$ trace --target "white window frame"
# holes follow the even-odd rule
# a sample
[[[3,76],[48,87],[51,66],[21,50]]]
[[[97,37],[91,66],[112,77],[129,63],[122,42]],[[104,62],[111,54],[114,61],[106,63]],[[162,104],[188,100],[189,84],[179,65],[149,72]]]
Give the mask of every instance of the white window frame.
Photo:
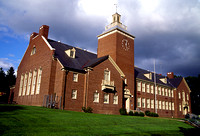
[[[142,98],[142,108],[145,108],[146,106],[145,102],[145,98]]]
[[[109,104],[109,94],[104,94],[104,104]]]
[[[171,90],[171,95],[172,99],[174,96],[174,92],[175,91]]]
[[[162,90],[162,96],[164,96],[165,95],[164,88],[160,89]]]
[[[146,85],[147,89],[147,93],[150,93],[150,89],[149,86],[151,85],[148,84]]]
[[[161,95],[161,87],[158,87],[158,94]]]
[[[162,104],[160,100],[159,102],[159,109],[161,109],[161,104]]]
[[[107,68],[105,71],[104,69],[104,80],[106,81],[110,81],[110,72]]]
[[[113,98],[113,104],[118,104],[118,95],[114,95]]]
[[[165,110],[165,101],[162,101],[162,109]]]
[[[165,107],[167,111],[168,109],[168,102],[165,102]]]
[[[153,85],[151,85],[150,90],[151,90],[151,94],[154,94]]]
[[[142,92],[145,92],[145,83],[142,83]]]
[[[147,108],[150,108],[150,99],[147,99]]]
[[[40,92],[41,81],[42,73],[42,68],[39,68],[38,70],[37,83],[36,90],[36,94],[39,94]]]
[[[37,70],[34,70],[33,75],[32,84],[31,91],[31,95],[34,95],[36,86],[36,82],[37,74]]]
[[[169,110],[171,110],[171,102],[169,102]]]
[[[36,48],[35,46],[32,48],[31,55],[34,55],[36,52]]]
[[[181,94],[182,93],[178,92],[178,98],[181,99]]]
[[[26,95],[29,95],[30,93],[31,86],[32,76],[32,72],[29,72],[28,83],[27,91]]]
[[[174,112],[174,102],[172,102],[172,109]]]
[[[182,92],[182,98],[184,102],[185,100],[185,92]]]
[[[137,84],[137,91],[141,91],[141,82],[138,81]]]
[[[189,95],[187,93],[187,102],[189,99]]]
[[[154,99],[151,99],[151,109],[154,109]]]
[[[168,90],[169,89],[165,88],[165,96],[168,96]]]
[[[179,111],[181,112],[182,111],[182,107],[180,103],[179,105]]]
[[[17,95],[21,96],[22,94],[23,87],[24,77],[25,76],[21,75],[20,84],[19,90],[19,94]]]
[[[99,94],[100,93],[96,92],[94,94],[94,101],[92,102],[99,103]]]
[[[23,87],[23,94],[22,95],[24,96],[26,92],[27,84],[27,77],[28,79],[27,75],[28,76],[26,72],[25,77]]]
[[[77,99],[77,90],[76,89],[72,89],[71,99],[72,98],[73,99]]]
[[[137,98],[137,107],[141,107],[141,98]]]
[[[73,80],[74,82],[78,82],[78,73],[73,73]]]

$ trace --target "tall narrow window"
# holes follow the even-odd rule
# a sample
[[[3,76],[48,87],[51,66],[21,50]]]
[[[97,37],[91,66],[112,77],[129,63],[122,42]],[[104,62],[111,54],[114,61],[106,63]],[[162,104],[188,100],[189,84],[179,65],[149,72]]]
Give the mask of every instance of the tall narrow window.
[[[164,88],[162,88],[162,96],[164,96]]]
[[[161,87],[158,87],[158,94],[161,95]]]
[[[153,85],[151,85],[151,94],[154,94]]]
[[[141,98],[137,98],[137,106],[140,107],[141,107]]]
[[[168,89],[165,89],[165,96],[168,96]]]
[[[109,94],[104,94],[104,103],[108,104],[109,102]]]
[[[36,93],[37,94],[39,94],[40,90],[41,80],[42,73],[42,69],[41,68],[39,69],[38,70],[37,82]]]
[[[147,108],[150,108],[150,99],[147,99]]]
[[[21,75],[20,86],[19,91],[19,95],[20,97],[23,89],[23,81],[24,83],[23,79],[24,81],[24,77],[25,76]]]
[[[98,103],[99,101],[99,94],[100,93],[96,92],[94,94],[94,102]]]
[[[108,70],[104,70],[104,80],[109,81],[110,81],[110,71]]]
[[[169,88],[168,92],[168,96],[171,97],[171,90]]]
[[[142,83],[142,92],[145,92],[145,83]]]
[[[137,82],[137,91],[141,91],[141,82]]]
[[[33,73],[33,77],[31,91],[31,95],[34,95],[35,91],[36,79],[37,75],[37,71],[35,70]]]
[[[31,82],[32,76],[32,72],[29,72],[28,82],[28,86],[26,95],[29,95],[30,94]]]
[[[179,99],[181,99],[181,93],[180,92],[178,93]]]
[[[116,95],[114,95],[113,100],[113,104],[118,104],[118,96]]]
[[[168,110],[168,102],[164,103],[166,104],[166,110]]]
[[[182,92],[182,98],[184,102],[185,100],[185,92]]]
[[[33,47],[31,53],[31,55],[34,55],[36,52],[36,47]]]
[[[154,109],[154,100],[151,100],[151,108]]]
[[[147,87],[147,93],[149,93],[150,92],[149,85],[148,83],[146,87]]]
[[[169,110],[171,110],[171,102],[169,102]]]
[[[165,101],[163,101],[162,104],[162,109],[165,110]]]
[[[72,99],[77,99],[77,90],[74,90],[73,88],[72,93]]]
[[[179,106],[179,111],[182,111],[182,108],[180,103]]]
[[[189,100],[189,95],[187,93],[187,100]]]
[[[161,101],[159,101],[159,109],[161,109]]]
[[[25,74],[25,77],[23,89],[23,94],[22,95],[24,96],[26,91],[27,85],[27,74]]]
[[[172,110],[174,110],[174,103],[172,103]]]
[[[73,73],[73,80],[74,82],[78,82],[78,73]]]
[[[142,108],[145,108],[145,98],[142,98]]]

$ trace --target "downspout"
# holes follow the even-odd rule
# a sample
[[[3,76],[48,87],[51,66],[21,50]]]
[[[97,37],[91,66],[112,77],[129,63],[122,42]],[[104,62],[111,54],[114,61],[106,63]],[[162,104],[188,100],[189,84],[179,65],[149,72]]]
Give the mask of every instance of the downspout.
[[[87,71],[86,76],[86,85],[85,98],[85,102],[84,107],[88,108],[87,107],[87,98],[88,88],[89,74],[90,69],[89,68],[85,71]]]
[[[65,106],[65,98],[66,90],[67,80],[67,76],[69,72],[68,70],[65,70],[64,84],[63,97],[63,105],[62,109],[64,110]]]

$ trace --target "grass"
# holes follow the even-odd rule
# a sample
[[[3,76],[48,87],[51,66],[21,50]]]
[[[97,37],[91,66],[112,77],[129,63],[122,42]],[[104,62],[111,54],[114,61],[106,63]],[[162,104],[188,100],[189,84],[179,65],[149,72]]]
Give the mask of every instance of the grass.
[[[50,136],[75,135],[194,135],[198,135],[200,131],[197,129],[183,122],[175,120],[163,118],[136,117],[132,116],[110,115],[94,114],[84,113],[69,111],[65,111],[32,106],[8,105],[4,105],[0,104],[0,136],[17,135],[26,135],[35,136],[33,135],[42,136]]]

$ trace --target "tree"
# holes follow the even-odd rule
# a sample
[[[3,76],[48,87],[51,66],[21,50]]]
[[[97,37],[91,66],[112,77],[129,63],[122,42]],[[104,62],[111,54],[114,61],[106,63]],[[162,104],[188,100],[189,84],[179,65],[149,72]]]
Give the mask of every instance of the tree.
[[[200,107],[200,75],[199,73],[198,77],[194,77],[190,76],[185,78],[187,83],[188,83],[189,86],[191,90],[191,95],[190,93],[191,99],[191,105],[192,111],[193,113],[199,115],[200,113],[200,109],[199,111]]]
[[[15,86],[16,78],[16,77],[14,73],[15,73],[14,69],[15,68],[11,67],[10,68],[7,72],[6,76],[8,83],[9,87],[13,86],[14,84]]]
[[[0,96],[0,102],[6,102],[8,97],[8,95],[3,95],[6,94],[7,94],[9,90],[9,86],[7,81],[5,72],[4,72],[3,68],[0,68],[0,91],[2,96]]]

